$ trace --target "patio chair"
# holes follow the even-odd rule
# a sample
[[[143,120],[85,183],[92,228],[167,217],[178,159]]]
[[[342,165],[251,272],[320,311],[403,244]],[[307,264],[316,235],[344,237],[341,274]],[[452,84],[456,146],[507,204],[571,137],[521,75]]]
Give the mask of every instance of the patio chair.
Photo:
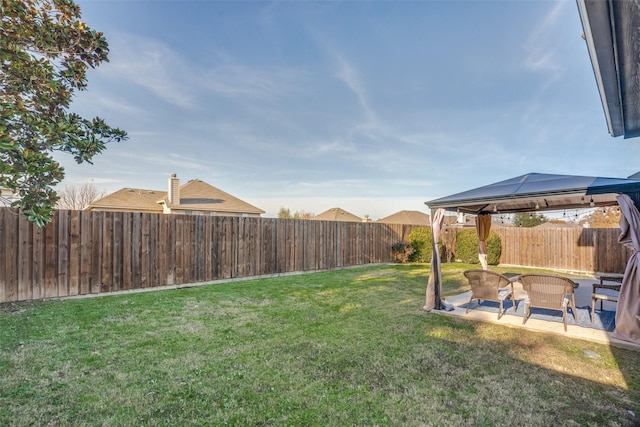
[[[465,270],[464,274],[468,281],[471,287],[471,295],[466,313],[468,313],[474,299],[478,299],[478,306],[482,299],[499,303],[498,319],[500,319],[503,313],[503,303],[507,298],[511,297],[514,312],[516,309],[513,287],[513,283],[506,276],[486,270],[478,269],[476,270]]]
[[[595,308],[598,300],[600,300],[600,311],[603,311],[603,301],[608,301],[617,302],[618,300],[620,290],[623,277],[621,276],[605,276],[599,276],[600,282],[592,284],[592,294],[591,317],[591,323],[595,322],[594,321]],[[604,282],[606,282],[617,282],[614,284]]]
[[[531,314],[531,307],[542,308],[561,311],[563,315],[564,330],[567,331],[567,307],[571,307],[574,318],[577,320],[577,313],[575,301],[574,289],[578,287],[576,283],[570,279],[561,276],[541,274],[527,274],[519,276],[519,280],[523,286],[526,296],[524,300],[524,314],[523,325]]]

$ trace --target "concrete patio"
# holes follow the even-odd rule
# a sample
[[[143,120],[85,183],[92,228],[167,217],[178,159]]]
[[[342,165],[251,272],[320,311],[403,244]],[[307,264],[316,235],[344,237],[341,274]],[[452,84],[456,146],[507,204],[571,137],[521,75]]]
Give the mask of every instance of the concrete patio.
[[[472,304],[472,309],[466,314],[466,306],[469,301],[471,290],[446,299],[445,302],[455,307],[453,311],[435,310],[432,313],[497,324],[509,327],[523,329],[531,331],[547,333],[586,340],[640,351],[640,346],[629,342],[618,340],[612,337],[609,331],[569,324],[566,333],[562,322],[558,322],[538,319],[534,312],[523,325],[523,317],[515,315],[512,308],[505,310],[503,315],[498,321],[496,312],[485,311],[475,308],[477,303]],[[591,306],[592,283],[597,283],[597,279],[572,279],[580,285],[575,291],[576,307]],[[521,284],[516,281],[514,287],[516,303],[521,304],[525,294]],[[604,301],[604,310],[615,310],[615,302]],[[570,309],[567,316],[572,317]],[[598,302],[597,309],[600,303]]]

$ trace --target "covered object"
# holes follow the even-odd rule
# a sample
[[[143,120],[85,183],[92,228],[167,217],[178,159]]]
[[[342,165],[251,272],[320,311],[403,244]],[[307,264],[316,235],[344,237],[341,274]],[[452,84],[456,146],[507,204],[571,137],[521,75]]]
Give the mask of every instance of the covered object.
[[[616,313],[616,326],[615,337],[640,344],[640,279],[640,275],[637,271],[639,262],[638,258],[640,249],[640,214],[637,209],[640,204],[640,179],[630,178],[616,178],[531,173],[426,202],[427,206],[431,209],[433,219],[437,214],[443,215],[444,211],[462,212],[487,217],[492,214],[544,211],[620,205],[622,213],[620,242],[635,249],[626,269]],[[432,266],[427,287],[425,309],[450,309],[441,298],[441,275],[437,241],[442,221],[433,221],[432,226],[434,238],[432,242],[433,249]],[[482,237],[489,234],[490,221],[476,221],[477,226],[482,225],[482,229],[478,228],[480,261],[482,261],[483,247]]]

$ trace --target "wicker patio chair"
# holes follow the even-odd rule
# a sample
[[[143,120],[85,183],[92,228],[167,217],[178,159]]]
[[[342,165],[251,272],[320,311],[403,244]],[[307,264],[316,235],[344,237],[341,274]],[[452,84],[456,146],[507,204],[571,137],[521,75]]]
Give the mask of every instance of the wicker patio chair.
[[[522,284],[523,288],[527,295],[524,301],[524,314],[523,325],[531,314],[531,307],[543,308],[562,311],[563,315],[564,330],[567,331],[567,307],[571,307],[574,318],[577,320],[574,290],[578,285],[570,279],[560,276],[540,274],[527,274],[519,276],[519,280]]]
[[[475,270],[465,270],[464,274],[468,281],[471,288],[471,295],[466,312],[468,313],[470,309],[473,300],[477,298],[479,306],[482,299],[499,303],[498,320],[503,314],[503,301],[511,297],[513,308],[515,312],[516,310],[513,287],[513,283],[506,276],[486,270],[479,269]]]
[[[622,276],[605,276],[599,276],[600,282],[592,284],[592,295],[591,318],[591,322],[594,322],[595,307],[598,300],[600,300],[600,310],[603,311],[603,301],[608,301],[617,302],[623,278]],[[616,282],[615,284],[604,282]]]

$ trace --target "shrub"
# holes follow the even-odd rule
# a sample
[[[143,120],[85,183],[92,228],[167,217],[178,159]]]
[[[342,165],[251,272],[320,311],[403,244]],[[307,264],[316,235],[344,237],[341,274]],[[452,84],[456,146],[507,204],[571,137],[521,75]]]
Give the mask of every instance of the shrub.
[[[418,227],[412,229],[409,235],[409,239],[414,251],[410,258],[411,261],[418,262],[428,262],[431,260],[432,252],[432,230],[428,227]]]
[[[456,260],[463,263],[475,264],[479,264],[478,253],[478,243],[479,243],[475,229],[465,229],[457,232],[456,249]]]
[[[395,257],[396,262],[403,263],[407,263],[410,257],[414,253],[414,249],[411,244],[402,242],[392,245],[392,250]]]
[[[500,263],[501,251],[502,247],[501,246],[501,242],[500,238],[498,234],[494,232],[490,232],[487,241],[487,260],[489,265],[497,265]]]
[[[479,242],[476,231],[475,229],[466,229],[461,231],[457,234],[456,251],[456,260],[464,263],[475,264],[479,264],[478,253],[478,246]],[[490,232],[487,242],[487,260],[489,265],[496,265],[499,263],[501,252],[501,243],[499,235],[494,232]]]

